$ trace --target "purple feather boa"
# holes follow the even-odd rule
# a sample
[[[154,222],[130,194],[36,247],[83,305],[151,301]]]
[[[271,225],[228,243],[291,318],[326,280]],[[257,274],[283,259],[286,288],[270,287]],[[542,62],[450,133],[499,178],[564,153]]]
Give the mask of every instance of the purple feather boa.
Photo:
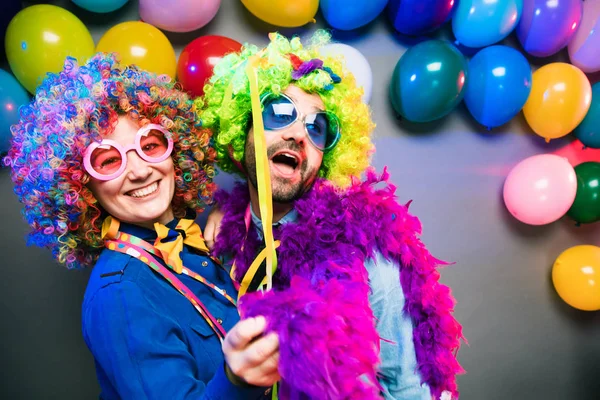
[[[401,267],[400,281],[406,298],[405,311],[411,315],[414,327],[413,336],[419,370],[423,382],[428,384],[435,399],[439,399],[443,391],[449,391],[454,399],[458,397],[456,375],[463,372],[455,356],[463,338],[461,325],[452,316],[454,301],[448,287],[439,283],[437,266],[447,264],[431,256],[420,240],[421,225],[419,220],[408,213],[408,207],[397,204],[394,186],[388,183],[389,175],[385,169],[380,178],[370,170],[364,183],[356,180],[350,188],[341,191],[324,180],[318,180],[312,189],[293,205],[298,213],[298,223],[285,225],[275,233],[281,244],[278,250],[279,265],[273,281],[274,290],[267,293],[250,293],[241,298],[240,309],[243,316],[265,315],[270,323],[268,329],[279,333],[281,346],[280,370],[283,380],[280,395],[282,399],[297,397],[328,399],[378,399],[379,386],[376,380],[379,350],[379,337],[375,329],[374,318],[368,302],[368,275],[363,263],[377,251]],[[240,281],[256,255],[260,244],[254,228],[247,235],[243,216],[249,203],[248,188],[239,184],[230,195],[222,191],[217,193],[216,200],[225,214],[214,250],[217,256],[228,256],[236,261],[236,279]]]

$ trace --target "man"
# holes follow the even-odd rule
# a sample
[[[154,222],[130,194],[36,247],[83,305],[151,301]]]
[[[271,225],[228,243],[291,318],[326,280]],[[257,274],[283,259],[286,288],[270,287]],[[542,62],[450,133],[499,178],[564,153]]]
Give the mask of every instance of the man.
[[[243,316],[265,315],[270,322],[268,330],[278,332],[280,343],[281,398],[304,396],[309,398],[412,399],[448,399],[458,397],[455,375],[462,370],[455,357],[462,337],[460,325],[451,315],[454,303],[448,288],[438,283],[437,260],[430,255],[419,240],[420,222],[394,200],[394,187],[375,188],[375,184],[387,181],[387,172],[378,178],[371,171],[363,183],[358,178],[368,166],[372,146],[370,134],[375,126],[353,78],[338,59],[323,59],[317,50],[330,39],[325,32],[316,32],[309,47],[302,46],[298,37],[289,41],[279,34],[270,34],[271,43],[263,50],[247,45],[240,53],[230,54],[218,64],[202,99],[198,99],[203,126],[212,129],[221,169],[241,173],[248,184],[236,187],[231,194],[221,193],[215,197],[224,216],[214,249],[218,256],[227,256],[233,264],[232,276],[240,283],[240,310]],[[277,247],[276,259],[271,255],[271,248]]]

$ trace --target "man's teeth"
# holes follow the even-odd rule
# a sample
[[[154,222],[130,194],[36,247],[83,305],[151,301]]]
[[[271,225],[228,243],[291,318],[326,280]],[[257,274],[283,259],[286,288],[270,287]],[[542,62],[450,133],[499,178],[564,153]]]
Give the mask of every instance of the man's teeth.
[[[286,153],[281,153],[273,157],[273,162],[277,163],[281,163],[289,166],[293,168],[295,168],[298,164],[296,157],[290,154]]]
[[[156,182],[144,188],[140,189],[130,192],[130,196],[138,198],[144,197],[155,192],[158,188],[158,182]]]

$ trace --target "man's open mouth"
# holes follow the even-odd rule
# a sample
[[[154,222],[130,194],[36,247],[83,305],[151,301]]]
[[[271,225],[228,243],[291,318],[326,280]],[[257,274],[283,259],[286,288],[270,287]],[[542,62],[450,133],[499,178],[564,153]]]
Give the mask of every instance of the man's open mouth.
[[[270,158],[273,164],[279,171],[285,175],[290,175],[294,173],[299,166],[299,162],[298,157],[294,154],[287,152],[281,152]]]

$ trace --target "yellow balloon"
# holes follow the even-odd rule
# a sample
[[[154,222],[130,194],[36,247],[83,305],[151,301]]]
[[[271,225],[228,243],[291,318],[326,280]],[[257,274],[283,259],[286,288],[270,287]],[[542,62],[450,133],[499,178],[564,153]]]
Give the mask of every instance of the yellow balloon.
[[[553,283],[560,297],[568,304],[578,309],[586,311],[595,311],[600,310],[600,247],[589,245],[581,245],[572,247],[561,253],[553,265],[552,276]]]
[[[297,27],[302,26],[310,22],[314,22],[314,17],[318,9],[319,0],[242,0],[242,2],[250,12],[260,19],[270,24],[283,27]]]
[[[94,42],[88,30],[80,20],[70,12],[60,7],[45,4],[30,6],[20,11],[11,21],[6,30],[5,43],[7,58],[12,71],[21,84],[31,93],[35,93],[35,89],[45,77],[48,72],[56,73],[62,70],[67,56],[71,56],[83,63],[94,54]]]
[[[166,36],[157,28],[149,24],[139,21],[126,22],[121,23],[111,28],[103,35],[98,44],[96,50],[100,52],[113,53],[118,53],[120,59],[123,64],[134,64],[143,69],[158,74],[166,74],[175,79],[176,73],[176,57],[174,49]]]
[[[531,92],[523,109],[524,116],[534,132],[548,140],[558,138],[566,135],[576,128],[586,115],[591,103],[591,86],[589,80],[581,70],[571,64],[563,63],[551,63],[540,68],[533,73]]]

